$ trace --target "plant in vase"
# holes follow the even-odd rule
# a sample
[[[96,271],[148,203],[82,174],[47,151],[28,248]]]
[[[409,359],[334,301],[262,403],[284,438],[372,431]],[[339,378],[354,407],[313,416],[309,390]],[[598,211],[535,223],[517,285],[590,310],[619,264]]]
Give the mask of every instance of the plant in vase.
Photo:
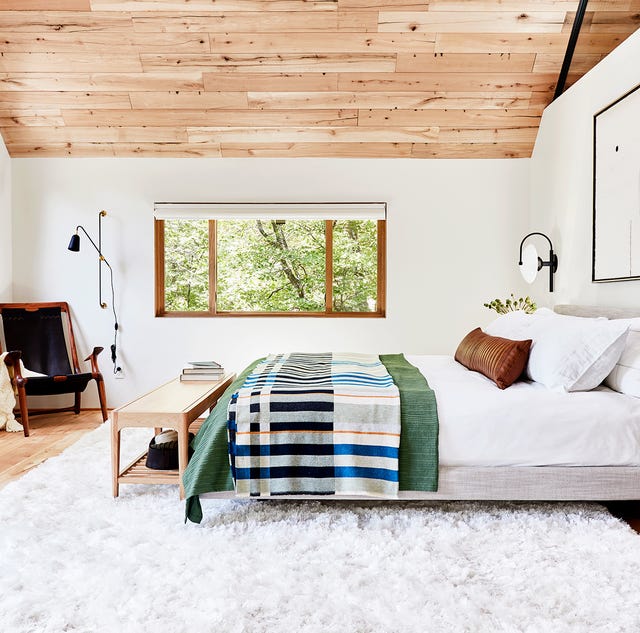
[[[516,299],[512,292],[509,297],[504,300],[496,299],[484,304],[484,307],[494,310],[499,314],[505,314],[514,311],[523,311],[528,314],[531,314],[536,311],[537,307],[534,301],[532,301],[530,297],[521,297]]]

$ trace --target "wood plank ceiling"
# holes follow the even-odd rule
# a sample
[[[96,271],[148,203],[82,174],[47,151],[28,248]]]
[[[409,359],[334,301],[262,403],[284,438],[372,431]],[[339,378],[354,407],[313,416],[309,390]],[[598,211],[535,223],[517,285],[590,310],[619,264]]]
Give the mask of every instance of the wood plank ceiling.
[[[578,0],[0,0],[0,129],[11,156],[123,156],[506,157],[530,156],[542,110],[552,99]],[[570,79],[581,76],[640,25],[640,0],[590,0]]]

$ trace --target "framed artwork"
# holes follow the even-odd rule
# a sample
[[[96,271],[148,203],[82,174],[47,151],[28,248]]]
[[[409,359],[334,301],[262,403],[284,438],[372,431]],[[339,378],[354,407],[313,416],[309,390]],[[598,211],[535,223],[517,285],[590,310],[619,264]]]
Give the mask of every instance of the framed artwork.
[[[640,84],[594,115],[594,126],[593,241],[592,282],[607,282],[640,279]]]

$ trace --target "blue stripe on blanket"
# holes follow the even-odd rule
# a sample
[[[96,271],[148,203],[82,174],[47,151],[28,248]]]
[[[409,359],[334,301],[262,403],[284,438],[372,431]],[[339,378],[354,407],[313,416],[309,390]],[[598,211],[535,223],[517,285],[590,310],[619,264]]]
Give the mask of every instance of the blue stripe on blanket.
[[[253,468],[236,468],[236,475],[238,479],[260,478],[260,479],[279,478],[293,479],[312,478],[371,478],[394,482],[398,482],[398,472],[393,470],[377,468],[335,466],[331,467],[291,466],[279,466],[277,467]]]
[[[286,444],[254,445],[237,445],[236,450],[236,457],[253,456],[309,455],[350,455],[384,457],[397,459],[399,455],[399,449],[394,447],[347,444],[316,444],[288,443]]]

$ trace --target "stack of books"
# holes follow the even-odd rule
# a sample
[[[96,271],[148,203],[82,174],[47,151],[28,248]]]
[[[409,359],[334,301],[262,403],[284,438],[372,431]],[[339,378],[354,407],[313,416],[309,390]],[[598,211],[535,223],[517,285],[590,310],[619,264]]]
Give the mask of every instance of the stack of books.
[[[224,369],[220,364],[214,361],[195,361],[187,363],[187,367],[183,368],[180,378],[181,381],[216,381],[221,379],[224,374]]]

